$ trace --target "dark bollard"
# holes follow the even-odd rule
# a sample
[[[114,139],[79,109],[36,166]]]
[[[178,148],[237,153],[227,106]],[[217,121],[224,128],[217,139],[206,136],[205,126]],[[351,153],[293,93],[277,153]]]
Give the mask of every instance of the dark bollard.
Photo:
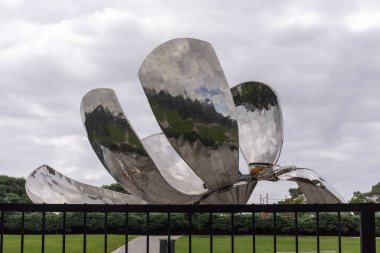
[[[166,239],[162,239],[158,240],[160,241],[160,251],[158,252],[163,253],[168,253],[168,240]],[[170,253],[175,253],[175,240],[169,240],[171,241],[171,245],[170,249],[171,247]]]

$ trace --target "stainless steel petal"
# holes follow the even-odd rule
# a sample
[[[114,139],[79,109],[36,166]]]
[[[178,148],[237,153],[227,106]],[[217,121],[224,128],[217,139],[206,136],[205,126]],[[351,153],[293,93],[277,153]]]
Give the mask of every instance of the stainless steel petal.
[[[47,165],[42,165],[31,173],[28,177],[25,185],[26,191],[30,199],[35,203],[40,203],[61,204],[65,203],[70,204],[85,204],[83,203],[92,204],[146,204],[146,202],[136,197],[129,194],[125,194],[81,183],[63,175]]]
[[[202,194],[208,191],[204,188],[204,183],[184,161],[177,153],[170,144],[166,137],[162,134],[154,134],[141,140],[147,152],[156,165],[162,175],[168,183],[178,190],[184,193],[189,194]]]
[[[219,61],[210,43],[194,39],[175,39],[162,44],[151,52],[145,60],[139,71],[139,77],[153,112],[159,124],[172,146],[190,167],[207,185],[208,189],[214,189],[231,184],[233,179],[239,175],[238,164],[238,132],[233,99]]]
[[[129,192],[150,203],[164,203],[168,204],[172,203],[181,204],[192,203],[198,200],[200,196],[185,194],[179,191],[170,185],[162,176],[160,172],[145,150],[140,140],[136,134],[125,116],[113,90],[109,89],[95,89],[86,94],[81,103],[81,108],[82,120],[85,126],[89,140],[95,152],[102,163],[114,178]]]
[[[283,123],[281,109],[278,95],[271,87],[263,83],[257,82],[246,82],[236,86],[231,89],[235,105],[239,129],[240,148],[247,164],[250,165],[251,169],[256,169],[255,173],[260,173],[265,166],[254,166],[258,164],[269,164],[268,169],[277,162],[280,154],[283,141]]]
[[[246,204],[256,185],[256,182],[251,182],[244,185],[234,186],[233,188],[217,190],[214,192],[208,192],[204,187],[204,183],[191,169],[176,152],[163,134],[156,134],[145,138],[141,140],[149,155],[155,163],[163,176],[173,187],[185,193],[192,194],[203,194],[202,199],[198,204]]]
[[[277,178],[281,180],[295,181],[301,189],[306,199],[308,204],[317,203],[323,204],[324,203],[346,203],[345,199],[327,182],[314,171],[310,169],[304,168],[299,168],[295,166],[276,166],[274,172]]]

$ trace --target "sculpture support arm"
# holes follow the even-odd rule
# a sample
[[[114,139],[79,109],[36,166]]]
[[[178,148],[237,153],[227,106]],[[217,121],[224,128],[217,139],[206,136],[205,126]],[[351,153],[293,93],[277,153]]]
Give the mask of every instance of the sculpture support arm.
[[[345,199],[324,179],[318,175],[315,171],[307,168],[302,168],[293,165],[289,166],[274,166],[274,174],[277,180],[281,180],[294,181],[297,183],[305,197],[308,204],[317,203],[323,204],[328,203],[346,203]]]
[[[302,168],[292,165],[284,166],[265,164],[252,164],[250,170],[251,174],[241,175],[234,180],[234,186],[236,186],[250,182],[267,181],[276,181],[280,180],[293,181],[297,183],[305,197],[308,204],[318,203],[322,204],[335,203],[346,203],[345,199],[324,179],[318,175],[315,171],[307,168]]]

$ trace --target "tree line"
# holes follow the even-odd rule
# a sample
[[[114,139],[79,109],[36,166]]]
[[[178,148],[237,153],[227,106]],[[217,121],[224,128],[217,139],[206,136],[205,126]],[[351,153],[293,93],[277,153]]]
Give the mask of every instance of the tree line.
[[[253,229],[253,221],[251,213],[247,214],[242,213],[234,215],[234,234],[245,235],[254,233],[258,235],[269,235],[273,234],[273,218],[272,214],[259,213],[255,215],[255,225]],[[118,234],[124,234],[126,230],[125,221],[126,217],[124,213],[111,213],[107,215],[107,227],[105,231],[105,217],[104,213],[88,213],[86,216],[86,233],[93,234],[104,233],[107,229],[107,233]],[[212,222],[210,222],[209,214],[197,214],[192,214],[192,234],[209,234],[211,230],[213,234],[231,234],[231,214],[218,213],[213,215]],[[320,213],[319,220],[319,235],[338,235],[338,216],[334,213]],[[360,216],[348,214],[341,216],[341,234],[344,236],[359,236],[360,232]],[[151,213],[149,217],[149,234],[154,235],[162,235],[167,234],[168,228],[167,214],[159,213]],[[148,231],[145,213],[130,213],[128,216],[128,234],[146,234]],[[294,214],[288,214],[277,214],[276,219],[276,234],[281,235],[291,235],[295,233],[295,229]],[[298,235],[316,235],[316,217],[311,213],[301,213],[298,218]],[[72,234],[80,234],[84,232],[84,217],[83,213],[66,213],[66,222],[65,233]],[[173,213],[171,217],[170,229],[172,234],[186,234],[189,230],[189,214]],[[20,212],[7,212],[4,216],[4,233],[9,234],[20,234],[22,217]],[[25,234],[40,234],[42,231],[42,214],[31,212],[25,214],[24,227]],[[63,213],[46,213],[45,220],[46,218],[45,232],[49,234],[62,234],[63,230]],[[376,216],[376,235],[380,237],[380,215]]]

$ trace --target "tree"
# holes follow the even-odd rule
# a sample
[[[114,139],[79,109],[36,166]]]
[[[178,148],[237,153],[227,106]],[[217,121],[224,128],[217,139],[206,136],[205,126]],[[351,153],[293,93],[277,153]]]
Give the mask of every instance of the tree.
[[[0,175],[0,202],[3,203],[31,203],[31,201],[27,195],[26,193],[25,186],[25,179],[23,178],[19,178],[11,177],[4,175]]]
[[[367,199],[366,193],[362,193],[358,191],[356,191],[353,193],[353,197],[349,201],[349,203],[364,203],[368,202]]]
[[[368,198],[375,203],[380,203],[380,182],[376,184],[377,185],[372,186],[372,188],[370,192],[368,194]]]
[[[298,187],[296,188],[290,188],[289,190],[290,198],[286,198],[285,200],[278,201],[278,204],[304,204],[305,202],[305,198],[300,188]]]
[[[353,197],[349,201],[349,203],[380,203],[380,182],[371,187],[373,188],[370,190],[372,191],[363,193],[356,191],[353,193]]]

